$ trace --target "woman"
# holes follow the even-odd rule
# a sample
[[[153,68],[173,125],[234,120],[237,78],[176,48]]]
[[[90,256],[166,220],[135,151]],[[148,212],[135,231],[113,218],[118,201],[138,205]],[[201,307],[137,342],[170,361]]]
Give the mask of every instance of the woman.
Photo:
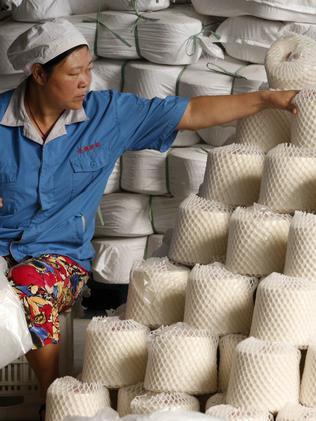
[[[91,79],[92,59],[86,40],[67,20],[56,20],[34,26],[17,38],[8,50],[8,56],[15,69],[23,70],[27,78],[17,89],[0,95],[0,195],[2,202],[0,213],[0,255],[5,256],[11,266],[9,278],[23,304],[34,347],[26,356],[39,380],[42,402],[45,402],[47,388],[58,375],[59,314],[72,306],[88,278],[94,251],[90,243],[94,230],[94,216],[109,176],[117,159],[127,150],[138,150],[148,148],[165,151],[169,148],[178,130],[196,130],[242,118],[270,107],[285,109],[295,112],[292,101],[296,91],[270,92],[266,91],[240,95],[186,98],[172,97],[149,100],[113,91],[88,92]]]

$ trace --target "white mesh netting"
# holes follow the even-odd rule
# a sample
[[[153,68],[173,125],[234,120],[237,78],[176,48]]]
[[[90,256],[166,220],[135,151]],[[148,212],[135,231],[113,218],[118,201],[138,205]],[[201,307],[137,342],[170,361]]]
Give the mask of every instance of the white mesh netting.
[[[274,341],[287,342],[299,347],[305,347],[309,344],[309,339],[316,334],[316,283],[306,278],[296,278],[277,273],[273,273],[260,282],[257,291],[256,300],[251,329],[250,335],[263,340]]]
[[[110,407],[110,399],[108,390],[100,384],[96,383],[83,383],[72,377],[65,377],[56,379],[50,386],[47,393],[45,421],[59,421],[68,415],[93,416],[101,409],[105,407]]]
[[[314,421],[316,418],[316,408],[311,408],[305,407],[301,405],[286,405],[285,407],[280,410],[276,418],[276,421]]]
[[[156,411],[163,410],[169,410],[182,409],[188,411],[199,411],[199,403],[198,399],[185,393],[175,392],[163,392],[159,393],[147,392],[147,393],[136,397],[132,400],[131,405],[132,413],[144,415],[148,415]]]
[[[184,392],[192,394],[203,394],[215,392],[217,388],[217,353],[218,337],[213,335],[209,330],[199,329],[190,326],[183,323],[178,323],[152,332],[149,346],[148,361],[144,383],[144,387],[149,390],[154,392],[167,391],[173,391]]]
[[[132,320],[120,320],[115,317],[94,317],[87,327],[82,378],[84,382],[99,382],[111,388],[117,388],[134,384],[143,380],[144,378],[147,360],[147,337],[149,332],[148,328]]]
[[[229,221],[232,209],[224,204],[204,199],[192,194],[180,204],[177,214],[176,223],[174,228],[168,256],[174,261],[192,266],[197,263],[206,264],[216,261],[223,261],[225,257],[228,233],[228,229]]]
[[[269,151],[266,156],[260,191],[259,203],[263,204],[278,212],[293,212],[296,210],[305,210],[307,211],[316,210],[316,152],[314,149],[300,148],[293,145],[281,144]]]
[[[219,263],[215,263],[210,265],[196,265],[190,273],[186,294],[184,322],[197,327],[210,329],[214,334],[223,335],[233,333],[249,333],[254,305],[254,300],[253,295],[258,283],[257,279],[232,273]]]
[[[266,55],[265,65],[269,82],[270,88],[279,89],[300,89],[316,86],[316,74],[315,70],[316,64],[316,41],[310,37],[302,35],[291,35],[279,39],[272,44]]]
[[[220,338],[219,343],[219,377],[218,375],[219,383],[219,389],[223,392],[227,390],[228,385],[229,381],[232,362],[234,352],[238,344],[242,341],[246,339],[246,336],[239,334],[230,334],[232,335],[227,335]]]
[[[225,394],[221,393],[217,393],[213,395],[207,400],[205,407],[205,411],[214,406],[220,405],[225,403],[225,398],[226,398]]]
[[[287,239],[291,220],[290,216],[277,214],[262,206],[256,204],[248,208],[238,208],[234,211],[230,220],[226,259],[227,268],[240,274],[257,275],[261,276],[269,274],[275,271],[282,271],[285,259]]]
[[[315,380],[316,376],[316,349],[315,334],[311,342],[310,342],[307,353],[305,363],[301,385],[300,398],[300,402],[305,405],[312,407],[316,407],[316,384]]]
[[[133,399],[137,396],[142,394],[146,392],[143,387],[143,383],[137,383],[137,384],[129,386],[124,387],[119,389],[117,399],[117,413],[118,411],[120,417],[123,417],[129,414],[131,414],[131,405],[130,405]]]
[[[293,101],[298,111],[296,117],[292,119],[291,132],[291,143],[292,143],[300,147],[316,148],[316,90],[308,89],[300,91],[295,97]]]
[[[290,142],[291,132],[291,114],[287,111],[275,109],[267,109],[246,118],[239,120],[237,124],[236,134],[236,138],[240,144],[252,144],[258,146],[265,152],[267,152],[279,144]]]
[[[219,201],[231,206],[242,205],[249,205],[258,200],[262,173],[264,162],[264,152],[254,145],[244,145],[233,144],[223,147],[215,148],[209,152],[207,162],[204,179],[199,192],[200,196],[206,199]]]
[[[230,378],[226,398],[226,402],[233,406],[259,410],[268,410],[273,413],[279,411],[285,404],[290,403],[297,404],[299,397],[300,376],[299,372],[300,352],[293,346],[287,343],[267,342],[253,338],[249,338],[237,345],[233,359]]]
[[[219,417],[228,421],[273,421],[274,418],[272,414],[269,413],[269,411],[263,411],[253,409],[249,409],[237,408],[230,405],[217,405],[219,406],[214,406],[207,410],[205,414],[216,417]]]
[[[167,325],[184,320],[183,319],[186,288],[190,269],[172,264],[166,256],[162,258],[151,258],[135,265],[132,271],[129,287],[126,308],[126,318],[135,320],[143,324],[152,328],[156,328],[162,325]]]
[[[304,277],[314,279],[316,272],[316,215],[297,211],[294,215],[290,227],[287,246],[284,272],[286,275]]]

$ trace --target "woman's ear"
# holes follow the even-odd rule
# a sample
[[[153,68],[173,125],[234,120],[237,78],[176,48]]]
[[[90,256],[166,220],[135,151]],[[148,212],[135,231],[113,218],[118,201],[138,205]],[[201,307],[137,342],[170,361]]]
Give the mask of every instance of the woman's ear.
[[[48,78],[46,73],[42,65],[38,63],[34,63],[36,64],[33,64],[31,69],[32,71],[32,75],[35,82],[42,86],[46,84]]]

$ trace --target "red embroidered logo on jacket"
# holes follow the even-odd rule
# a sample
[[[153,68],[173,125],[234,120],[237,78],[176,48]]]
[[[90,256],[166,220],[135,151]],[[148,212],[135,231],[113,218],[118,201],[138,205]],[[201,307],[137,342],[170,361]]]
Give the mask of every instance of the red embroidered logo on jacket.
[[[96,143],[82,147],[79,148],[78,151],[79,154],[91,151],[92,150],[101,146],[101,143],[100,142],[96,142]]]

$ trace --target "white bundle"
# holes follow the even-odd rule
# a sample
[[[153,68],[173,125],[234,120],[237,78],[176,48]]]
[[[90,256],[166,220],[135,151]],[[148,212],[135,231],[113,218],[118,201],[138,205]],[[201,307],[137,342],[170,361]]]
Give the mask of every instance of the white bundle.
[[[148,415],[154,412],[163,410],[166,411],[173,411],[177,409],[182,409],[186,411],[199,411],[199,403],[198,399],[186,393],[176,392],[163,392],[157,393],[151,392],[147,392],[147,393],[137,396],[132,400],[131,405],[132,413],[135,414]]]
[[[136,321],[152,328],[156,328],[162,325],[168,325],[183,320],[186,287],[189,275],[189,269],[171,264],[166,256],[162,258],[151,258],[139,263],[134,266],[131,276],[126,306],[126,318],[136,320]]]
[[[162,153],[158,151],[149,149],[134,151],[128,151],[123,154],[122,161],[121,186],[125,190],[138,193],[150,195],[162,195],[168,193],[167,184],[166,164],[167,152]]]
[[[171,150],[168,155],[168,183],[170,192],[173,196],[184,199],[192,193],[197,195],[201,183],[202,183],[205,171],[209,147],[208,145],[203,146],[195,145],[197,146],[185,148],[176,148]]]
[[[316,146],[316,125],[315,121],[316,117],[316,89],[307,89],[303,90],[296,95],[293,101],[298,111],[297,116],[292,120],[291,133],[291,143],[292,143],[300,147],[315,148]]]
[[[305,277],[310,279],[315,280],[316,268],[316,215],[303,213],[303,212],[296,211],[293,218],[290,227],[286,255],[284,270],[284,274],[291,276]]]
[[[124,60],[109,60],[99,58],[93,62],[93,75],[90,90],[103,90],[112,89],[120,91],[122,83],[122,71],[124,64]]]
[[[248,409],[263,410],[267,410],[274,413],[280,410],[285,404],[290,403],[297,404],[299,397],[300,376],[299,372],[300,352],[293,346],[287,343],[269,342],[262,341],[254,338],[249,338],[237,344],[233,359],[230,378],[226,398],[226,402],[231,405],[238,407],[243,407]]]
[[[151,202],[152,222],[153,228],[155,232],[163,234],[168,230],[173,228],[175,223],[177,210],[182,200],[182,197],[176,197],[160,196],[162,197],[156,196],[158,197],[153,197]]]
[[[224,419],[228,421],[273,421],[274,417],[266,410],[257,410],[253,409],[237,408],[233,406],[224,404],[222,405],[214,406],[207,410],[205,414],[216,417],[220,417],[220,419]]]
[[[12,12],[12,16],[14,20],[24,22],[41,22],[41,21],[70,15],[72,11],[68,0],[45,0],[44,2],[41,0],[22,0],[18,6],[13,6]]]
[[[308,406],[316,407],[316,385],[315,381],[316,371],[316,349],[315,334],[314,336],[309,344],[309,345],[306,357],[301,386],[300,398],[300,402],[305,405]]]
[[[219,343],[219,388],[222,392],[226,392],[228,386],[230,375],[232,363],[233,355],[238,344],[242,341],[246,339],[246,336],[239,334],[230,334],[232,335],[227,335],[220,338]]]
[[[182,130],[184,131],[178,131],[175,139],[172,145],[174,147],[188,147],[193,146],[199,144],[202,140],[196,132],[191,131],[187,130]]]
[[[147,241],[147,237],[125,238],[110,238],[94,239],[93,244],[96,252],[96,256],[92,263],[92,270],[94,280],[101,283],[119,284],[121,283],[125,284],[129,283],[130,277],[130,272],[136,260],[137,261],[143,259],[145,253]]]
[[[94,53],[94,48],[96,33],[97,25],[95,19],[95,12],[90,14],[77,15],[67,16],[66,19],[75,26],[78,31],[82,33],[88,43],[90,52],[92,55],[93,59],[97,59]]]
[[[279,411],[277,417],[276,416],[276,421],[312,421],[316,419],[316,408],[310,408],[300,405],[294,405],[288,404]]]
[[[291,219],[289,215],[282,215],[275,213],[264,207],[256,205],[248,208],[238,208],[234,211],[230,220],[226,259],[226,265],[231,271],[243,274],[263,276],[277,271],[281,272],[283,268],[285,259],[287,242]]]
[[[56,379],[50,386],[47,392],[46,409],[45,421],[59,421],[64,419],[64,417],[73,415],[87,416],[92,417],[100,410],[106,407],[111,407],[110,398],[108,390],[99,383],[83,383],[72,377],[65,377]]]
[[[250,335],[266,341],[273,341],[286,342],[301,348],[306,348],[311,337],[315,336],[316,332],[316,309],[315,305],[316,297],[316,283],[306,278],[291,277],[281,274],[273,273],[260,282],[257,292],[255,306],[251,328]]]
[[[107,182],[104,192],[104,194],[108,194],[118,192],[120,189],[121,166],[121,164],[120,159],[118,159],[115,164],[111,174]]]
[[[205,407],[205,411],[214,406],[220,405],[225,403],[225,394],[221,393],[216,393],[216,394],[211,396],[207,401]]]
[[[223,261],[225,257],[227,242],[229,221],[232,209],[224,204],[204,199],[192,194],[180,204],[177,213],[176,223],[173,231],[168,257],[176,262],[188,265],[193,266],[197,263],[206,264],[218,261]]]
[[[145,377],[144,386],[148,390],[157,392],[164,391],[171,391],[185,392],[191,394],[203,394],[215,392],[217,387],[217,368],[216,357],[218,342],[218,337],[214,336],[210,331],[203,329],[198,329],[182,323],[177,324],[159,329],[151,333],[148,355],[148,360]]]
[[[150,209],[149,196],[129,193],[113,193],[108,195],[103,196],[100,206],[100,210],[103,220],[101,220],[99,215],[96,220],[95,236],[100,237],[106,236],[123,237],[134,237],[150,235],[153,231],[150,219]]]
[[[147,336],[149,332],[148,328],[132,320],[120,320],[115,317],[94,317],[87,327],[82,378],[83,382],[99,382],[110,388],[119,388],[125,386],[134,384],[143,380],[145,373],[147,358]]]
[[[311,211],[316,210],[316,197],[315,193],[316,185],[316,152],[314,149],[300,148],[293,145],[280,144],[268,152],[266,156],[260,190],[259,203],[269,207],[275,211],[289,213],[299,210]]]
[[[102,5],[106,8],[112,10],[127,10],[150,11],[154,11],[164,9],[170,7],[170,0],[135,0],[135,6],[133,6],[133,2],[129,0],[102,0]]]
[[[117,397],[117,410],[120,417],[123,417],[129,414],[131,414],[131,403],[134,398],[146,392],[143,388],[143,383],[137,383],[137,384],[129,386],[125,386],[125,387],[119,389]]]
[[[184,322],[194,326],[209,329],[216,334],[223,335],[233,333],[249,333],[254,305],[254,295],[258,282],[256,278],[249,277],[231,273],[222,265],[218,263],[208,265],[196,265],[191,272],[186,293],[185,305]]]
[[[239,144],[250,144],[258,146],[265,152],[267,152],[276,146],[281,143],[286,143],[290,142],[291,134],[291,114],[287,111],[275,109],[267,109],[265,110],[238,121],[236,132],[236,138]]]
[[[291,35],[280,38],[276,41],[267,52],[265,64],[270,88],[279,89],[294,89],[313,88],[316,84],[316,74],[315,70],[316,64],[316,40],[304,35]]]
[[[85,0],[68,0],[72,11],[72,14],[76,15],[86,13],[94,13],[98,11],[98,7],[100,3],[100,0],[89,0],[88,2]]]
[[[204,178],[199,194],[206,199],[219,201],[232,206],[245,206],[250,205],[258,200],[262,173],[264,162],[264,152],[256,146],[250,145],[239,145],[233,144],[214,149],[209,152],[207,162]]]

